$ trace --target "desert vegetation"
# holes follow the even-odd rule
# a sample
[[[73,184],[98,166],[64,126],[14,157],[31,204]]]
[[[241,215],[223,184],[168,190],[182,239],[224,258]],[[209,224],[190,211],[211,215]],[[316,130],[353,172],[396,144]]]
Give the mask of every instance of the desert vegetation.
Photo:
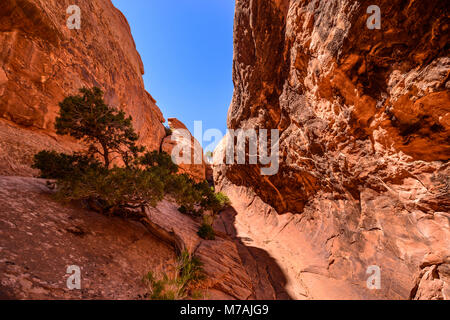
[[[191,255],[188,251],[184,250],[178,258],[178,260],[173,272],[157,274],[151,271],[146,274],[143,278],[143,282],[148,288],[147,298],[151,300],[180,300],[189,298],[192,299],[201,298],[201,293],[197,288],[205,276],[202,266],[202,262],[196,257]]]
[[[66,97],[60,104],[60,111],[56,121],[57,134],[69,135],[77,139],[86,146],[84,151],[67,154],[46,150],[41,151],[34,156],[33,168],[39,169],[41,178],[50,179],[55,186],[55,198],[61,202],[82,201],[91,209],[106,215],[127,218],[142,222],[148,218],[145,210],[147,206],[154,206],[166,196],[173,198],[180,207],[180,212],[197,217],[203,217],[203,222],[198,233],[203,239],[214,240],[213,219],[229,202],[229,198],[220,193],[215,193],[213,188],[205,181],[197,183],[186,174],[178,174],[178,167],[167,153],[147,150],[137,144],[139,137],[132,125],[132,117],[126,117],[124,113],[105,104],[102,91],[98,88],[89,89],[82,88],[79,95]],[[187,288],[192,282],[200,279],[201,266],[197,259],[182,252],[176,277],[171,278],[166,275],[160,279],[151,274],[146,277],[152,292],[151,297],[155,299],[184,298],[188,292]]]
[[[105,104],[102,91],[98,88],[89,89],[82,88],[79,95],[66,97],[60,104],[60,111],[56,121],[57,134],[69,135],[81,141],[86,147],[85,151],[67,154],[44,150],[35,155],[33,167],[40,170],[40,177],[55,180],[57,186],[55,196],[58,200],[64,201],[81,200],[97,211],[111,215],[127,216],[131,213],[145,215],[145,206],[154,206],[167,195],[172,196],[179,205],[182,212],[201,216],[206,210],[216,214],[230,201],[223,194],[214,192],[207,182],[195,183],[187,174],[178,174],[178,167],[165,152],[149,151],[137,144],[139,137],[132,125],[132,117],[126,117],[123,111],[119,111]]]

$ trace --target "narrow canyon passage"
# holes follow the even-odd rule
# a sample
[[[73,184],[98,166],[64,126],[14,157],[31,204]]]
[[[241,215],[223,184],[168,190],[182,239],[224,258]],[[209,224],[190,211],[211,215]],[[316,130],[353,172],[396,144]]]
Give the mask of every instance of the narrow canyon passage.
[[[148,297],[149,289],[140,281],[150,270],[168,272],[182,253],[200,260],[206,279],[201,289],[204,299],[259,299],[300,300],[327,299],[450,300],[450,42],[448,1],[438,0],[301,0],[177,1],[78,0],[71,15],[67,1],[29,0],[0,0],[0,267],[0,298],[27,299],[140,299]],[[81,266],[84,290],[70,291],[65,280],[68,265]],[[89,199],[126,219],[101,216],[79,205]],[[87,109],[80,88],[97,92],[95,102]],[[217,16],[205,11],[206,5],[227,3],[228,10],[215,8]],[[53,193],[61,191],[75,205],[54,200]],[[128,218],[137,210],[147,229]],[[375,286],[369,280],[370,270],[378,270]],[[90,111],[98,111],[105,106],[109,111],[97,117]],[[81,26],[70,28],[72,19],[80,20]]]

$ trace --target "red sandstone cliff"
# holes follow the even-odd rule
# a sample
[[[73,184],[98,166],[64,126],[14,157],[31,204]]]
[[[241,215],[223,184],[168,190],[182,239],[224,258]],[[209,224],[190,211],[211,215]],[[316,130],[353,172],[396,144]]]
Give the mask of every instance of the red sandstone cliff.
[[[186,248],[200,256],[208,276],[210,298],[317,299],[347,298],[448,299],[450,278],[449,175],[449,104],[448,11],[442,1],[379,1],[383,17],[381,30],[368,30],[365,26],[369,1],[327,0],[236,0],[234,76],[235,91],[228,118],[229,128],[277,128],[281,131],[280,149],[282,156],[278,175],[262,177],[257,166],[215,165],[215,184],[232,198],[234,208],[222,213],[215,225],[218,234],[216,241],[203,241],[196,234],[200,222],[179,213],[174,204],[166,200],[147,212],[157,239],[135,224],[100,216],[80,208],[53,202],[43,180],[12,177],[0,177],[2,247],[0,298],[140,298],[145,291],[140,281],[145,272],[173,262],[174,250],[160,241],[166,240],[179,250]],[[29,164],[34,153],[46,147],[68,152],[79,147],[74,141],[54,135],[52,125],[61,99],[84,85],[97,85],[105,89],[107,102],[131,113],[144,144],[151,149],[159,149],[164,136],[163,117],[142,83],[143,68],[124,16],[107,0],[77,1],[83,13],[81,30],[67,30],[66,25],[68,1],[20,0],[2,0],[0,4],[0,103],[0,175],[31,175]],[[85,269],[83,291],[69,292],[65,286],[65,267],[78,261]],[[371,291],[366,288],[367,268],[370,264],[381,267],[381,290]]]
[[[106,217],[87,210],[79,205],[58,203],[51,197],[52,191],[46,187],[45,180],[19,176],[29,176],[35,173],[30,167],[33,155],[43,149],[55,149],[62,152],[71,152],[82,147],[69,137],[58,137],[54,131],[54,120],[59,109],[58,103],[68,95],[78,93],[78,88],[97,86],[104,90],[106,103],[124,110],[133,117],[133,124],[141,138],[139,142],[151,150],[162,148],[169,152],[176,144],[165,139],[164,119],[154,100],[144,87],[142,78],[143,64],[137,51],[126,19],[112,4],[110,0],[82,0],[76,2],[81,10],[81,30],[69,30],[66,26],[68,1],[26,0],[1,0],[0,5],[0,139],[0,268],[0,299],[144,299],[149,291],[143,284],[142,277],[149,272],[173,272],[176,261],[176,252],[186,249],[208,262],[204,269],[208,279],[204,298],[230,298],[247,299],[251,294],[249,277],[241,263],[235,243],[225,234],[218,234],[215,241],[205,241],[197,235],[200,222],[180,213],[176,204],[167,200],[148,210],[149,224],[146,230],[142,225],[121,219]],[[82,290],[69,290],[66,285],[68,265],[81,266]],[[205,179],[205,167],[203,163],[199,165],[186,165],[181,168],[199,181]],[[173,127],[185,127],[172,118]]]
[[[68,1],[26,0],[1,0],[0,8],[0,77],[0,174],[12,174],[25,175],[32,174],[28,166],[34,153],[44,147],[65,151],[72,150],[77,147],[71,140],[55,136],[53,128],[55,115],[59,109],[58,104],[65,96],[78,93],[78,89],[84,86],[98,86],[104,90],[106,103],[124,110],[133,117],[133,123],[141,138],[140,142],[150,149],[158,149],[164,136],[163,117],[155,101],[145,89],[142,77],[144,69],[140,56],[136,49],[127,20],[120,11],[113,6],[110,0],[85,0],[76,2],[81,10],[81,30],[70,30],[65,24],[70,15],[65,12],[72,3]]]
[[[376,1],[381,8],[382,26],[380,30],[369,30],[365,24],[369,16],[365,11],[374,1],[322,0],[291,1],[287,0],[236,0],[233,77],[235,89],[228,115],[228,126],[234,128],[280,129],[280,171],[274,176],[261,176],[257,165],[215,165],[215,184],[230,197],[237,212],[235,225],[239,236],[273,256],[287,278],[285,286],[292,297],[309,299],[328,298],[450,299],[450,194],[449,190],[450,126],[450,105],[449,10],[444,1]],[[372,265],[381,267],[382,290],[367,290],[367,268]],[[224,141],[215,153],[216,163],[222,160]]]

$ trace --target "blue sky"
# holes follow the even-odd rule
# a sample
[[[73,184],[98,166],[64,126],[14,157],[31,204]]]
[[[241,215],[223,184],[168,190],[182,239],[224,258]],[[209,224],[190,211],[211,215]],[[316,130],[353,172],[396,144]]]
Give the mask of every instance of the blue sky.
[[[193,133],[194,121],[199,120],[203,121],[203,131],[210,128],[215,128],[225,133],[226,129],[226,116],[233,92],[232,73],[234,0],[178,0],[174,1],[154,0],[112,0],[113,4],[124,13],[130,25],[135,42],[144,64],[145,70],[144,81],[147,89],[155,99],[165,118],[175,117],[182,121]]]

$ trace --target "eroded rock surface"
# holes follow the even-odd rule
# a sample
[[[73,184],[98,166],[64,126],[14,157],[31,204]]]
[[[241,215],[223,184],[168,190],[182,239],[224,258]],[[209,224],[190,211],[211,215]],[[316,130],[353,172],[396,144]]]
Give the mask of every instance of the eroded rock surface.
[[[71,205],[63,205],[53,200],[44,180],[31,178],[8,177],[0,176],[0,259],[0,299],[142,299],[149,290],[142,283],[142,277],[150,271],[158,271],[163,272],[174,265],[176,254],[170,245],[153,236],[140,224],[117,218],[108,217]],[[68,290],[66,282],[68,277],[67,266],[76,265],[81,268],[81,290]]]
[[[214,172],[216,186],[229,195],[235,208],[238,236],[247,239],[273,256],[286,276],[288,293],[295,298],[449,299],[450,205],[449,176],[450,140],[450,66],[448,33],[449,9],[443,1],[377,1],[381,9],[382,25],[380,30],[369,30],[365,24],[369,16],[366,11],[373,2],[340,0],[274,1],[238,0],[236,4],[233,77],[235,89],[228,115],[228,126],[232,129],[278,129],[280,133],[280,170],[274,176],[262,176],[257,165],[220,165],[224,150],[216,150]],[[382,269],[382,290],[368,290],[366,269],[372,264]],[[437,258],[425,264],[429,256]],[[224,148],[225,141],[217,149]]]
[[[113,6],[110,0],[83,0],[76,3],[81,8],[81,30],[71,30],[65,25],[70,15],[66,13],[67,8],[74,3],[67,1],[26,0],[2,0],[0,4],[0,64],[0,118],[27,129],[26,135],[33,136],[30,140],[45,140],[51,143],[45,145],[53,149],[72,148],[73,143],[55,137],[53,125],[59,108],[58,104],[68,95],[77,94],[79,88],[97,86],[104,90],[106,103],[124,110],[133,117],[133,123],[140,135],[140,143],[152,150],[159,149],[164,136],[163,117],[155,101],[145,89],[142,77],[144,70],[140,56],[136,49],[127,20],[120,11]],[[9,152],[17,146],[6,144],[6,139],[2,139],[2,148],[7,155],[8,163],[26,166],[30,164],[28,153],[35,152],[31,142],[24,142],[19,145],[22,153]],[[12,129],[4,131],[1,125],[1,135],[8,135]],[[8,171],[10,166],[1,164],[2,172]],[[16,174],[14,170],[6,173]]]
[[[77,205],[57,203],[51,196],[52,192],[46,185],[46,181],[42,179],[0,176],[0,271],[0,299],[144,299],[150,291],[141,280],[150,271],[156,274],[172,274],[176,264],[177,255],[186,250],[199,258],[203,263],[206,279],[201,285],[204,299],[250,299],[255,297],[253,283],[247,267],[242,261],[237,243],[225,232],[218,231],[215,241],[202,240],[197,234],[201,222],[179,212],[171,199],[162,200],[156,208],[147,208],[148,221],[143,224],[118,218],[105,216]],[[81,270],[81,290],[68,290],[66,282],[68,277],[67,268],[73,265],[79,266]],[[272,299],[269,291],[260,293],[259,297]]]
[[[0,119],[0,175],[25,176],[36,176],[39,174],[38,170],[32,169],[30,165],[33,161],[33,156],[42,150],[54,150],[69,154],[82,148],[75,140],[65,136],[60,136],[47,134],[39,130],[22,127],[8,121]]]
[[[200,226],[201,220],[197,221],[190,216],[182,214],[177,210],[177,206],[172,201],[164,200],[155,208],[148,208],[147,214],[151,223],[151,229],[162,238],[164,237],[176,247],[179,252],[186,250],[190,253],[198,257],[204,263],[203,267],[207,276],[205,298],[210,299],[237,299],[244,300],[253,297],[253,288],[251,279],[246,269],[243,265],[236,243],[229,236],[226,232],[222,233],[218,232],[215,240],[204,240],[197,235]]]
[[[200,143],[193,136],[182,122],[175,118],[169,118],[168,121],[172,134],[164,138],[160,149],[172,156],[179,168],[179,173],[185,173],[192,177],[195,181],[200,182],[204,181],[206,178],[206,165],[203,154],[203,149]]]

